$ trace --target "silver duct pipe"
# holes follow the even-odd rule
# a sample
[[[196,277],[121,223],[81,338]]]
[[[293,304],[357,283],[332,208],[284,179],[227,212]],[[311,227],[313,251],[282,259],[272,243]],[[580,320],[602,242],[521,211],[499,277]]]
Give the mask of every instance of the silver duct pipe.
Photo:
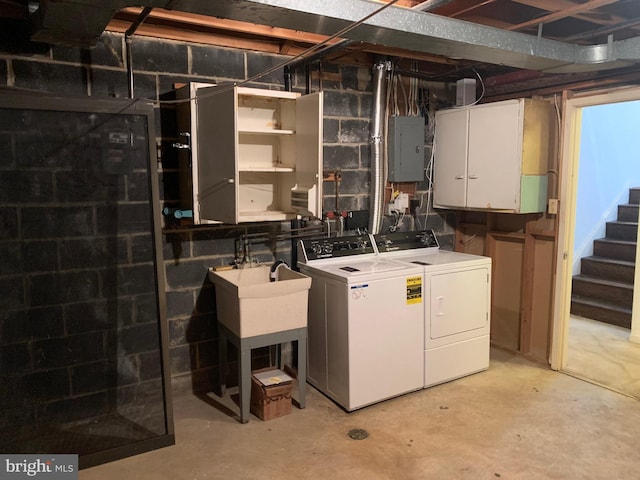
[[[384,139],[386,111],[387,72],[391,71],[391,64],[388,60],[373,65],[373,102],[370,134],[371,152],[371,167],[370,202],[369,233],[376,234],[380,233],[384,209],[384,194],[386,183],[386,178],[384,164]]]
[[[640,36],[594,45],[569,43],[449,18],[414,9],[391,7],[379,13],[380,3],[367,0],[220,0],[212,1],[190,0],[107,0],[100,2],[93,0],[50,0],[32,16],[37,18],[32,40],[43,42],[96,42],[115,12],[127,6],[142,6],[187,12],[326,35],[332,35],[365,19],[368,19],[339,37],[345,39],[413,51],[527,69],[555,72],[584,72],[611,69],[631,65],[640,61]],[[445,4],[447,0],[430,0],[421,7],[427,10]],[[75,16],[83,20],[70,24],[70,12],[81,12]]]
[[[569,43],[478,24],[407,8],[390,7],[345,33],[341,38],[418,52],[535,70],[558,72],[583,72],[619,68],[640,61],[640,36],[596,45],[585,45]],[[201,0],[139,0],[146,4],[169,4],[176,10],[201,14],[326,35],[331,35],[345,27],[366,17],[379,7],[380,3],[367,0],[222,0],[205,2]],[[425,8],[438,6],[444,3],[433,0]],[[74,0],[74,2],[87,2],[90,0]],[[49,2],[53,5],[61,2]]]

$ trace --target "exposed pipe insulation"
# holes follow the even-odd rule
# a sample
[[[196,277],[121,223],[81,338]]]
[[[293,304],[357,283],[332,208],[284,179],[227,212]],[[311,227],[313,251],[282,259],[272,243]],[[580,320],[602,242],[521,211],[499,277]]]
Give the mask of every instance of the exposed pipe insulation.
[[[391,69],[391,62],[387,61],[383,61],[374,65],[373,70],[374,77],[373,82],[373,100],[370,141],[371,145],[371,176],[369,233],[376,234],[380,233],[384,209],[384,191],[386,184],[383,153],[383,140],[386,103],[387,74]]]

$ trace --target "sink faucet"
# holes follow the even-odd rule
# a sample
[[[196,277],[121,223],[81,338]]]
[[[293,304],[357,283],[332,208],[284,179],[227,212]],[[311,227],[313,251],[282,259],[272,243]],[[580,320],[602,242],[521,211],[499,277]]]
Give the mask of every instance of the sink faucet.
[[[242,258],[236,257],[235,262],[237,268],[249,268],[258,263],[257,259],[254,259],[251,254],[251,243],[247,236],[243,234],[241,237],[242,249]]]

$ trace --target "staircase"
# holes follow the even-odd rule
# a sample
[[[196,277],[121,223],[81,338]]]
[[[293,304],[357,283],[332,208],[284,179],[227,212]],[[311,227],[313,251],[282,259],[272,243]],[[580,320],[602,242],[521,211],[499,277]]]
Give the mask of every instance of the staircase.
[[[627,328],[631,328],[631,320],[637,232],[638,226],[638,211],[640,203],[640,187],[629,189],[629,204],[619,205],[617,220],[606,224],[606,237],[594,241],[593,256],[581,258],[581,273],[573,277],[572,284],[571,314]]]

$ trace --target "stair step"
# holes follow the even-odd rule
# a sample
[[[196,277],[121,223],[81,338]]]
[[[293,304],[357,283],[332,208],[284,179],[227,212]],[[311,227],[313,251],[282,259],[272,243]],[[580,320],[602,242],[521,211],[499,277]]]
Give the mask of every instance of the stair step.
[[[580,298],[572,298],[571,303],[571,314],[595,320],[626,328],[630,328],[632,311],[630,308],[622,308],[603,302]]]
[[[636,222],[638,221],[640,205],[635,204],[622,204],[618,206],[618,214],[617,219],[620,221],[625,221]]]
[[[614,239],[603,238],[594,240],[593,244],[595,256],[635,262],[636,246],[636,241],[629,241]]]
[[[636,204],[636,205],[640,204],[640,187],[634,187],[629,189],[629,203],[632,204]]]
[[[638,222],[630,222],[612,221],[610,222],[606,222],[606,237],[610,239],[617,239],[622,240],[631,241],[635,242],[637,238]]]
[[[573,277],[572,282],[572,297],[597,300],[614,304],[624,308],[632,308],[633,300],[633,284],[607,280],[603,280],[598,278],[585,275],[578,275]]]
[[[635,271],[635,262],[593,256],[581,258],[581,274],[608,280],[624,282],[633,284]]]

